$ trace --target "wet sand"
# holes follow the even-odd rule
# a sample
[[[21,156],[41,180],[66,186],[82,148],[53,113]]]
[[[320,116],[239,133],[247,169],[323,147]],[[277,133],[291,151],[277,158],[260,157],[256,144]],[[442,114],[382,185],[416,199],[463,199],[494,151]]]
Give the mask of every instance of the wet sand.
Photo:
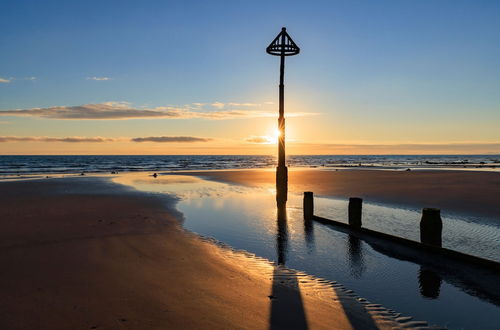
[[[379,306],[359,303],[349,292],[312,279],[299,281],[287,271],[271,265],[267,262],[222,248],[182,229],[179,223],[180,214],[174,208],[175,200],[171,197],[142,193],[96,178],[73,178],[6,182],[0,182],[0,261],[2,268],[0,275],[0,329],[7,329],[230,329],[289,329],[305,325],[312,329],[363,329],[400,327],[389,313]]]
[[[401,171],[379,170],[340,170],[290,169],[289,174],[289,190],[298,193],[305,191],[312,191],[316,194],[341,198],[355,197],[362,197],[367,201],[395,205],[399,205],[419,209],[425,207],[436,207],[447,213],[459,213],[471,216],[482,216],[500,220],[500,173],[493,172],[455,171]],[[259,186],[268,185],[272,188],[275,183],[275,170],[243,170],[229,171],[183,172],[181,174],[197,175],[214,180],[251,186]]]

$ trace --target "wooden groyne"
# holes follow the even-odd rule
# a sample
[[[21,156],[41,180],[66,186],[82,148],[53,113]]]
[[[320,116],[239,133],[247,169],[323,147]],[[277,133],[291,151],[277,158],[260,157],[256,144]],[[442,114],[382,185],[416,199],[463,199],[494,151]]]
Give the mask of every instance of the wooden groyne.
[[[325,224],[347,233],[352,234],[363,240],[377,239],[381,242],[386,242],[388,248],[393,250],[402,247],[409,255],[413,252],[424,253],[431,258],[435,256],[440,259],[444,258],[475,265],[483,267],[496,272],[500,272],[500,263],[495,261],[471,255],[442,247],[442,222],[439,209],[429,208],[422,209],[422,218],[420,222],[420,242],[380,232],[362,227],[362,199],[357,197],[350,198],[349,202],[348,223],[346,223],[314,215],[314,198],[312,192],[305,192],[303,204],[304,206],[304,221],[316,221],[320,223]]]

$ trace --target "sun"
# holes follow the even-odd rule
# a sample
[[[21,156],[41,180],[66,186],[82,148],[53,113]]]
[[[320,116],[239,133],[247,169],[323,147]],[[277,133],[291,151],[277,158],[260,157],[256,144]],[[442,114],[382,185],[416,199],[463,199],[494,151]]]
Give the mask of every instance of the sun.
[[[277,144],[280,136],[281,136],[281,132],[277,129],[275,129],[272,135],[272,136],[269,137],[270,144]]]

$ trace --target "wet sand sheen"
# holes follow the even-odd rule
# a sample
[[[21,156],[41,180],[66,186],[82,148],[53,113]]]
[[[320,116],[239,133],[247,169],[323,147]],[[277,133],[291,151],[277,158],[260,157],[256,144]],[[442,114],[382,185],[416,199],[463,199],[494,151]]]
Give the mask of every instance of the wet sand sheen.
[[[441,208],[447,212],[463,213],[467,215],[500,218],[500,204],[497,199],[500,194],[500,172],[442,171],[437,170],[425,171],[339,170],[340,171],[304,169],[290,169],[289,180],[289,188],[291,192],[301,193],[305,191],[312,191],[316,194],[328,196],[345,198],[355,196],[362,197],[369,201],[420,208],[427,207],[434,207]],[[224,170],[222,171],[206,171],[176,172],[176,174],[196,175],[214,180],[251,186],[262,186],[267,185],[271,187],[275,184],[275,170]]]
[[[122,328],[138,329],[175,328],[288,328],[302,321],[311,328],[384,328],[399,327],[391,313],[356,302],[348,291],[310,278],[297,286],[297,276],[283,275],[287,271],[279,269],[264,261],[225,249],[183,230],[175,217],[181,216],[174,210],[174,200],[168,197],[141,193],[96,178],[74,178],[0,183],[0,216],[2,228],[0,232],[0,260],[3,269],[0,275],[0,289],[3,298],[0,303],[0,328],[75,329],[99,329]],[[282,312],[291,310],[304,311],[292,315]],[[325,291],[330,291],[331,296],[325,299]]]

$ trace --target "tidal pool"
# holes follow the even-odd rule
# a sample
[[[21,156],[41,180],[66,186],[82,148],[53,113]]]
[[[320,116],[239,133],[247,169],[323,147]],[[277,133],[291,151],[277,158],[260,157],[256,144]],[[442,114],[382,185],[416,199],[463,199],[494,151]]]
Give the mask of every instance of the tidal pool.
[[[200,235],[213,238],[237,249],[245,250],[262,257],[321,278],[337,281],[372,302],[435,325],[456,329],[498,329],[500,325],[500,277],[498,273],[490,274],[474,273],[474,269],[465,269],[463,277],[452,269],[447,270],[446,265],[431,265],[408,261],[385,252],[375,245],[319,223],[305,223],[302,214],[302,195],[289,193],[286,209],[277,210],[274,188],[251,188],[206,180],[194,176],[172,175],[162,175],[155,179],[141,175],[115,177],[116,182],[131,185],[140,190],[175,195],[181,198],[177,206],[184,216],[183,227]],[[443,246],[499,261],[500,228],[490,223],[482,223],[476,219],[444,217]],[[363,211],[363,223],[365,227],[408,238],[418,240],[418,223],[420,216],[418,211],[365,203]],[[315,197],[316,214],[341,221],[347,217],[347,200]]]

